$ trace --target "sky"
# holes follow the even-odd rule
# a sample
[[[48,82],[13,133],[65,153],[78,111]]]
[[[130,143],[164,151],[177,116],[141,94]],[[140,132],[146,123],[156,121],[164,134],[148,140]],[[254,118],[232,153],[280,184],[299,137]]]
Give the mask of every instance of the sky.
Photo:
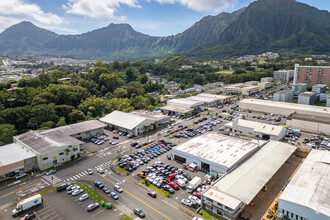
[[[111,23],[129,23],[136,31],[153,36],[165,36],[174,35],[182,32],[205,16],[210,15],[216,15],[222,12],[232,12],[236,10],[249,5],[254,0],[0,0],[0,32],[13,25],[22,21],[29,21],[40,27],[53,31],[59,34],[78,34],[83,33],[107,26]],[[330,0],[297,0],[310,5],[322,10],[330,11]]]

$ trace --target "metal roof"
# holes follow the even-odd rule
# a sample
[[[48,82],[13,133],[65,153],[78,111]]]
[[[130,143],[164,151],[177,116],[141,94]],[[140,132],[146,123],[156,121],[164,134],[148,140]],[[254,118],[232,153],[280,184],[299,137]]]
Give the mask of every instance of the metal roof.
[[[237,164],[240,160],[242,158],[254,152],[259,146],[258,142],[254,142],[225,135],[220,134],[215,132],[212,132],[203,134],[173,148],[173,152],[177,151],[192,155],[207,161],[227,167],[229,169]]]
[[[240,200],[246,204],[249,204],[253,199],[269,180],[278,170],[292,154],[296,149],[296,147],[282,142],[274,141],[270,141],[266,144],[246,161],[240,165],[234,170],[226,175],[212,186],[212,188],[226,194],[231,196]]]
[[[217,95],[206,93],[200,93],[202,94],[198,94],[197,96],[208,97],[215,98],[219,100],[228,99],[232,98],[231,96]]]
[[[219,99],[211,97],[201,96],[190,96],[192,97],[188,97],[188,99],[196,101],[201,101],[206,103],[210,103],[218,101]]]
[[[33,152],[25,148],[18,144],[14,143],[6,145],[0,147],[0,167],[3,166],[25,160],[26,159],[31,158],[36,156]]]
[[[291,118],[294,119],[306,121],[315,122],[325,124],[330,124],[330,118],[326,117],[314,116],[302,114],[292,114]]]
[[[167,105],[186,105],[190,107],[199,106],[197,105],[202,105],[205,103],[202,101],[193,100],[186,98],[182,99],[172,99],[167,101]]]
[[[133,114],[148,118],[150,119],[159,121],[160,120],[166,119],[170,120],[170,117],[166,115],[164,115],[161,113],[157,112],[153,112],[142,110],[138,110],[130,112],[133,113]]]
[[[211,187],[202,195],[206,197],[207,197],[214,201],[219,202],[217,203],[223,204],[227,207],[231,208],[231,209],[235,210],[237,206],[239,206],[241,202],[240,200],[226,194],[217,190],[212,187]]]
[[[82,144],[85,143],[71,136],[72,135],[96,129],[105,127],[106,125],[96,120],[91,120],[80,123],[64,126],[52,129],[44,130],[31,131],[15,136],[14,138],[21,142],[30,148],[34,150],[40,154],[46,153],[58,147],[66,146],[71,145]]]
[[[267,124],[254,121],[245,120],[241,119],[237,119],[238,121],[238,126],[246,127],[254,129],[255,132],[271,135],[277,136],[278,135],[284,130],[286,130],[286,128],[280,126]]]
[[[293,177],[279,198],[281,200],[285,200],[314,210],[317,212],[330,216],[330,173],[330,151],[312,150],[309,154],[303,163]]]
[[[164,106],[159,108],[162,110],[172,111],[174,112],[185,113],[190,112],[194,109],[192,109],[188,107],[170,106]]]
[[[128,113],[116,110],[114,111],[100,119],[100,121],[104,122],[108,124],[114,125],[120,127],[130,130],[134,129],[136,127],[143,122],[149,120],[151,124],[153,120],[147,118],[142,116],[131,113]]]

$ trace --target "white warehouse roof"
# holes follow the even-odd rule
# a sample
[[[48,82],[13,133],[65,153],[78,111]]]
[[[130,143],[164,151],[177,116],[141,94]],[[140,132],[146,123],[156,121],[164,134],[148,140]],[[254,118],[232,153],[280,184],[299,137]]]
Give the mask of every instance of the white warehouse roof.
[[[22,147],[21,145],[14,143],[6,145],[0,147],[0,167],[5,165],[12,164],[17,162],[22,161],[26,159],[31,158],[36,156],[32,151]]]
[[[228,99],[232,98],[231,96],[219,95],[212,94],[206,93],[200,93],[202,94],[198,94],[197,96],[206,97],[216,98],[218,100]]]
[[[274,141],[270,141],[266,144],[250,158],[245,162],[240,165],[234,170],[226,175],[212,186],[211,188],[215,189],[221,192],[240,200],[246,204],[249,204],[269,180],[278,170],[292,154],[296,150],[295,146],[280,142]],[[225,201],[223,204],[226,205]],[[204,194],[207,196],[207,193]]]
[[[104,122],[105,123],[117,126],[130,130],[134,129],[137,126],[143,122],[147,120],[153,121],[152,120],[142,116],[131,113],[128,113],[116,110],[114,111],[100,119],[100,121]]]
[[[219,99],[211,97],[201,96],[192,96],[187,98],[190,100],[199,101],[201,101],[207,103],[213,103],[219,100]]]
[[[238,119],[238,126],[246,127],[254,129],[255,132],[271,135],[277,136],[280,135],[281,132],[287,128],[285,128],[280,126],[267,124],[254,121],[251,121],[242,119]]]
[[[194,156],[213,163],[221,165],[229,169],[233,167],[243,158],[247,156],[256,151],[259,146],[258,142],[254,142],[225,135],[220,134],[215,132],[210,132],[194,138],[188,141],[173,148],[173,152],[180,152]]]
[[[185,98],[183,99],[172,99],[168,101],[167,100],[167,105],[169,106],[173,105],[178,106],[186,106],[191,108],[197,106],[202,105],[205,103],[202,101],[193,100]]]
[[[313,149],[309,154],[279,198],[279,203],[284,200],[297,204],[304,207],[312,209],[327,216],[330,216],[330,151],[315,150]]]

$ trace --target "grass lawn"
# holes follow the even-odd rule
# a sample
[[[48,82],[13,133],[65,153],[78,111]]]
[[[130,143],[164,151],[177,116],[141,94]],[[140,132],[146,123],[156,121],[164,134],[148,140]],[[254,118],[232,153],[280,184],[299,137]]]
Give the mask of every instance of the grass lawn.
[[[169,192],[163,190],[155,186],[150,183],[146,185],[144,182],[144,180],[139,181],[144,185],[145,185],[150,188],[159,193],[167,197],[169,193]]]
[[[235,71],[227,70],[220,70],[222,71],[218,71],[215,73],[222,74],[231,74]]]
[[[52,192],[56,190],[56,187],[51,187],[51,188],[44,190],[41,192],[40,191],[40,195],[44,195],[44,194]]]
[[[86,192],[92,200],[93,198],[93,200],[101,205],[101,203],[102,199],[105,203],[108,203],[108,200],[107,200],[96,192],[86,185],[81,183],[73,183],[79,185],[81,189],[83,189],[85,194]]]
[[[120,166],[116,164],[116,168],[122,173],[126,175],[127,175],[127,171],[123,169],[120,167],[118,167]]]
[[[210,220],[212,218],[214,218],[212,215],[205,211],[206,210],[201,209],[199,212],[199,213],[203,219]],[[215,218],[216,220],[220,220],[221,219]]]
[[[124,220],[131,220],[133,219],[128,216],[125,216],[121,219]]]

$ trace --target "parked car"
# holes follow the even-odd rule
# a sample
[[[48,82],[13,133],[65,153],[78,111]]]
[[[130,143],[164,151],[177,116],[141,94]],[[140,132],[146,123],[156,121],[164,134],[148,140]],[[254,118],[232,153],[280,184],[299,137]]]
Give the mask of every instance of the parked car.
[[[116,192],[122,193],[123,192],[122,188],[118,185],[115,185],[114,188],[114,190],[118,191]]]
[[[21,220],[27,220],[34,219],[35,218],[35,214],[33,213],[32,214],[28,214],[24,215],[25,216],[19,219]]]
[[[144,218],[145,216],[144,212],[140,209],[138,208],[136,208],[133,210],[135,214],[139,216],[140,218]]]
[[[110,197],[116,200],[120,199],[119,198],[119,196],[114,192],[110,192]]]
[[[21,173],[14,178],[19,179],[27,175],[26,173]]]
[[[100,181],[94,181],[94,185],[101,189],[105,187],[104,186]]]
[[[80,203],[81,202],[89,198],[88,194],[83,194],[79,199]]]
[[[72,192],[72,196],[76,196],[82,193],[84,191],[82,189],[78,189]]]
[[[119,139],[119,136],[113,136],[113,139]]]
[[[192,201],[188,199],[182,199],[181,203],[182,201],[182,205],[183,204],[187,206],[192,206]]]
[[[46,173],[46,176],[52,175],[56,173],[56,170],[54,169],[50,170]]]
[[[64,184],[63,184],[57,187],[57,192],[60,192],[66,189],[70,184],[66,183]]]
[[[97,203],[93,203],[87,206],[87,210],[88,212],[92,212],[93,211],[99,207],[99,204]]]
[[[107,194],[110,194],[110,190],[108,188],[104,187],[102,190]]]

